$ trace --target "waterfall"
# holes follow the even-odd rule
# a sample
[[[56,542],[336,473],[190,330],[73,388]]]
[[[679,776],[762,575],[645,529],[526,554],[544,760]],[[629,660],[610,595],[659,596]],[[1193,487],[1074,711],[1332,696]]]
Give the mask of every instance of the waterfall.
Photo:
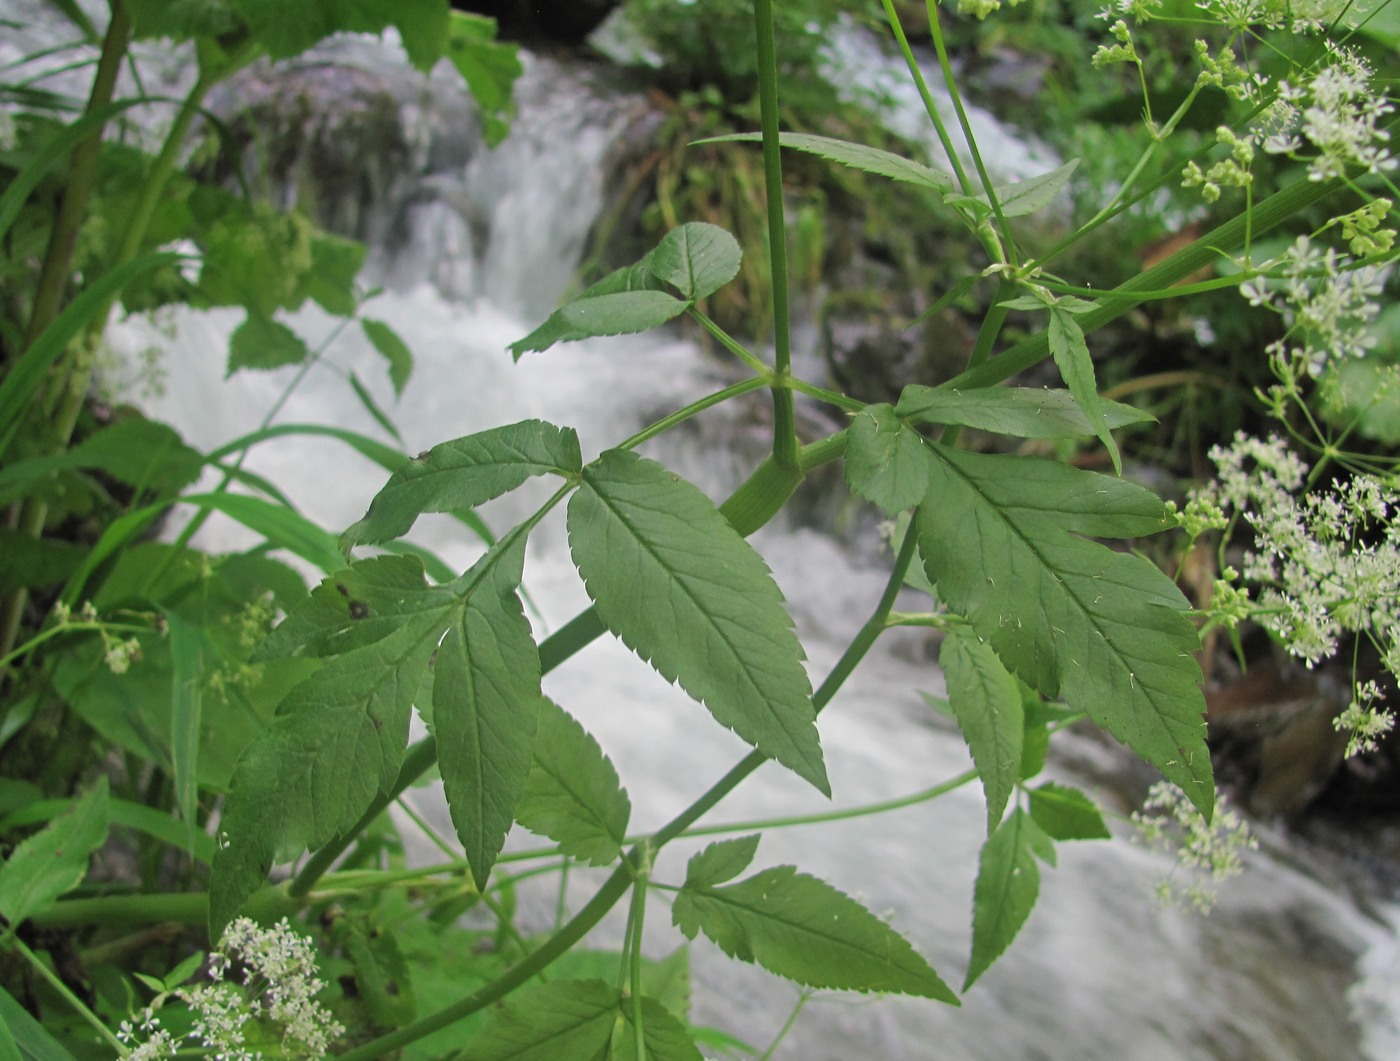
[[[1225,887],[1209,920],[1153,903],[1152,882],[1170,870],[1169,860],[1129,843],[1123,827],[1113,842],[1061,845],[1059,868],[1043,872],[1040,903],[1020,938],[956,1009],[921,1001],[822,994],[810,1002],[778,1056],[796,1058],[1061,1058],[1377,1059],[1394,1056],[1400,1033],[1396,907],[1360,898],[1315,871],[1287,838],[1265,827],[1263,850],[1246,857],[1246,874]],[[408,167],[374,208],[371,268],[386,289],[365,311],[392,324],[416,353],[417,369],[400,401],[379,389],[411,450],[533,415],[579,428],[586,457],[725,380],[721,368],[692,345],[665,333],[570,344],[513,364],[504,348],[539,322],[569,285],[604,187],[606,156],[643,108],[639,98],[591,92],[590,76],[561,61],[532,56],[517,94],[522,109],[509,139],[493,153],[473,142],[442,143],[462,105],[446,78],[424,85],[376,42],[352,40],[319,50],[308,62],[346,61],[399,87]],[[946,799],[870,819],[766,832],[755,867],[791,862],[848,892],[890,919],[952,984],[960,981],[969,947],[973,876],[986,822],[979,791],[969,786]],[[605,637],[547,677],[547,691],[587,726],[614,761],[634,804],[633,831],[656,826],[682,808],[744,753],[745,746],[618,644]],[[837,808],[901,796],[954,776],[970,765],[962,740],[920,698],[943,687],[926,643],[905,633],[880,644],[819,721]],[[295,369],[221,378],[234,313],[178,313],[121,323],[112,345],[129,358],[152,344],[166,350],[167,389],[145,405],[200,447],[214,446],[256,426]],[[754,539],[783,587],[819,680],[879,595],[884,576],[867,557],[812,529],[769,528]],[[273,480],[314,519],[338,529],[360,517],[385,475],[335,443],[283,441],[254,450],[249,467]],[[799,994],[791,984],[728,959],[703,940],[693,946],[695,1018],[762,1045],[778,1031]],[[587,602],[554,522],[533,536],[525,580],[541,637],[572,617]],[[828,809],[809,787],[770,764],[722,803],[706,821],[729,822]],[[337,373],[316,370],[278,417],[381,433]],[[690,436],[647,449],[716,494],[733,483],[747,456],[717,462],[712,446]],[[1048,775],[1095,791],[1104,749],[1070,734]],[[481,550],[444,520],[426,518],[416,538],[463,567]],[[352,329],[333,342],[327,358],[369,380],[383,378],[375,353]],[[761,436],[743,408],[702,417],[698,429],[729,440]],[[659,906],[647,920],[649,946],[661,954],[682,942]],[[290,320],[314,348],[336,322],[310,308]],[[660,880],[680,880],[693,843],[667,848],[656,868]],[[421,812],[451,833],[439,789],[413,794]],[[215,550],[245,543],[237,529],[214,520],[201,540]],[[509,498],[485,513],[498,528],[521,509]],[[571,876],[570,896],[581,903],[592,873]],[[524,917],[546,904],[524,895]],[[1108,811],[1129,810],[1105,791]]]

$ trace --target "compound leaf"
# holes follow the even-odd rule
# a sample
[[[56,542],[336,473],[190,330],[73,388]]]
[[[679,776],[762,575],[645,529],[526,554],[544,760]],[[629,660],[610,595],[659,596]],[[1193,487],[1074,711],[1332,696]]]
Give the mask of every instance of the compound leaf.
[[[458,583],[466,604],[438,650],[432,693],[432,728],[438,744],[439,764],[451,816],[479,889],[483,888],[513,820],[531,766],[541,692],[539,656],[515,591],[522,574],[525,537],[517,534],[490,552]]]
[[[615,988],[600,980],[561,980],[536,985],[511,995],[493,1012],[490,1020],[459,1056],[457,1061],[595,1061],[604,1054],[612,1038],[620,996]]]
[[[960,453],[934,443],[925,443],[937,459],[930,463],[932,486],[917,518],[920,547],[929,577],[951,609],[966,616],[1008,669],[1039,691],[1087,714],[1184,790],[1207,817],[1213,802],[1212,774],[1205,741],[1199,667],[1193,656],[1200,642],[1186,614],[1188,604],[1172,582],[1147,560],[1080,539],[1076,534],[1127,535],[1150,533],[1167,525],[1163,505],[1151,493],[1121,480],[1020,456]]]
[[[879,506],[890,517],[918,503],[926,494],[929,482],[928,455],[916,430],[897,417],[890,405],[882,403],[868,406],[855,416],[850,426],[844,466],[846,480],[852,491]]]
[[[565,853],[595,865],[606,865],[618,857],[630,816],[631,803],[612,764],[594,739],[575,719],[551,700],[541,699],[533,760],[515,818],[524,827],[557,842]]]
[[[798,872],[792,865],[767,869],[737,884],[720,887],[684,887],[673,905],[673,922],[691,940],[701,931],[734,959],[758,963],[773,973],[812,987],[910,994],[957,1004],[957,997],[904,938],[850,897],[818,879]]]
[[[708,708],[720,723],[827,794],[829,790],[802,651],[778,588],[762,558],[739,536],[704,494],[657,463],[623,450],[610,450],[583,471],[583,484],[568,506],[568,536],[574,561],[605,625],[642,658]]]
[[[347,549],[359,544],[377,544],[406,534],[421,513],[446,512],[474,507],[511,491],[533,476],[554,473],[565,477],[579,473],[582,463],[577,434],[572,428],[561,428],[541,420],[525,420],[439,444],[397,470],[374,498],[365,516],[342,535],[341,546]]]
[[[1020,690],[1015,678],[1007,671],[989,645],[970,632],[959,627],[949,631],[940,649],[940,665],[945,672],[950,705],[967,742],[986,794],[989,834],[998,825],[1019,777],[1022,759],[1024,720]]]

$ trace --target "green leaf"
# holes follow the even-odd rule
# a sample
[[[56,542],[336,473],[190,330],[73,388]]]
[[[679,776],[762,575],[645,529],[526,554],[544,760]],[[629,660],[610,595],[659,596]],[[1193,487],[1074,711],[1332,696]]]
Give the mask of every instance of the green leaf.
[[[497,145],[509,133],[507,120],[514,112],[512,93],[513,84],[523,71],[516,45],[496,42],[496,21],[481,16],[453,10],[447,30],[447,57],[465,80],[482,113],[487,147]]]
[[[1036,823],[1053,839],[1062,841],[1082,839],[1109,839],[1111,835],[1099,809],[1085,794],[1074,788],[1048,782],[1029,792],[1029,810]]]
[[[137,415],[110,425],[88,437],[68,452],[66,462],[83,469],[101,471],[125,484],[155,493],[172,494],[197,480],[204,468],[204,458],[199,452],[186,445],[176,431],[167,425]]]
[[[438,648],[432,692],[432,729],[438,745],[438,760],[451,817],[480,891],[485,889],[488,876],[511,825],[531,767],[540,699],[540,665],[536,647],[515,591],[523,572],[525,535],[515,535],[487,554],[453,588],[465,598],[465,607]]]
[[[970,964],[963,987],[964,993],[1007,948],[1028,919],[1038,897],[1039,870],[1033,853],[1044,850],[1049,841],[1028,814],[1018,808],[991,835],[982,848],[974,895],[973,938]]]
[[[746,869],[755,857],[760,838],[759,833],[716,842],[711,844],[688,860],[685,887],[694,889],[712,887],[728,882]]]
[[[425,582],[422,563],[409,556],[380,556],[358,561],[325,580],[299,602],[253,653],[252,662],[283,658],[334,656],[370,645],[390,636],[407,621],[417,622],[420,617],[449,615],[454,600],[447,587],[432,587]]]
[[[366,386],[356,373],[352,371],[349,375],[349,381],[362,406],[387,434],[402,444],[402,437],[391,419],[379,406]]]
[[[778,140],[781,146],[819,156],[854,169],[945,193],[951,191],[954,185],[951,177],[944,173],[893,153],[864,145],[823,136],[797,133],[781,133]],[[731,141],[762,142],[762,136],[758,133],[727,135],[697,142],[704,143]]]
[[[620,996],[617,990],[601,980],[563,981],[537,984],[511,995],[495,1010],[488,1025],[472,1039],[457,1061],[595,1061],[605,1053],[612,1036]]]
[[[216,938],[248,897],[263,884],[273,863],[326,843],[355,822],[376,795],[389,790],[397,776],[407,739],[410,712],[430,659],[450,619],[451,603],[436,611],[405,609],[389,635],[337,656],[287,694],[275,722],[252,741],[238,761],[222,818],[210,889],[211,938]]]
[[[11,1056],[27,1061],[75,1061],[73,1055],[46,1031],[4,988],[0,988],[0,1035],[8,1035],[15,1052]]]
[[[600,866],[613,862],[619,856],[632,806],[612,764],[594,739],[574,718],[546,697],[540,704],[532,763],[515,818],[526,829],[556,841],[567,855]]]
[[[299,8],[297,18],[288,18],[286,8],[274,0],[229,0],[273,59],[288,58],[299,54],[326,37],[338,32],[378,34],[390,26],[397,28],[413,64],[426,73],[442,54],[442,43],[447,31],[447,0],[322,0]]]
[[[986,795],[989,834],[1002,819],[1008,801],[1020,777],[1024,724],[1020,690],[1015,678],[1007,672],[989,645],[968,630],[956,626],[944,639],[940,652],[940,665],[945,673],[950,704],[969,747]]]
[[[637,333],[660,325],[678,316],[687,309],[688,303],[662,291],[641,290],[614,294],[607,294],[571,302],[559,310],[564,322],[574,331],[570,338],[582,338]]]
[[[392,327],[380,320],[362,317],[360,322],[363,333],[388,364],[389,375],[396,396],[400,396],[413,370],[413,356],[407,345]]]
[[[104,844],[108,831],[108,780],[101,775],[97,782],[64,813],[53,820],[44,828],[18,845],[0,868],[0,914],[13,926],[52,906],[60,896],[78,885],[86,875],[89,856]]]
[[[568,536],[574,561],[605,625],[642,658],[708,708],[721,724],[829,794],[803,653],[767,565],[698,489],[657,463],[623,450],[610,450],[583,471],[583,484],[568,505]]]
[[[41,587],[63,582],[79,567],[87,551],[85,547],[76,543],[45,538],[35,538],[19,530],[0,527],[0,594],[9,594],[20,588]]]
[[[1004,216],[1009,217],[1026,216],[1036,212],[1051,204],[1068,182],[1079,161],[1075,159],[1048,173],[1010,184],[995,186],[995,192]],[[986,196],[977,196],[983,202],[987,202]]]
[[[644,1054],[638,1051],[632,998],[621,998],[619,1006],[622,1020],[615,1024],[609,1050],[604,1056],[609,1061],[635,1061],[641,1055],[652,1061],[703,1061],[703,1058],[686,1026],[657,999],[644,996],[639,1000],[642,1014]]]
[[[1200,670],[1193,655],[1200,641],[1186,614],[1190,606],[1169,578],[1142,557],[1116,552],[1074,535],[1136,536],[1167,528],[1164,506],[1152,493],[1121,480],[1031,458],[963,453],[927,442],[937,459],[930,464],[932,485],[918,516],[919,540],[928,575],[952,610],[967,617],[1008,669],[1042,693],[1083,712],[1182,787],[1207,817],[1214,799],[1211,768],[1205,744]]]
[[[309,297],[327,312],[337,316],[348,317],[353,315],[358,304],[355,282],[365,258],[366,249],[363,243],[322,232],[313,232],[311,236],[311,265],[301,276],[300,290],[294,300],[299,302],[303,296]]]
[[[917,431],[897,417],[889,404],[869,405],[855,416],[850,427],[844,465],[846,480],[852,491],[877,505],[890,517],[922,501],[928,489],[928,456]]]
[[[236,328],[231,337],[227,373],[231,375],[241,369],[268,370],[292,364],[302,364],[309,356],[309,351],[304,342],[291,328],[251,309],[243,323]]]
[[[265,537],[272,547],[286,549],[328,573],[341,567],[344,563],[333,536],[289,507],[252,496],[227,493],[212,493],[182,497],[182,502],[218,511]]]
[[[176,849],[185,849],[188,845],[188,838],[183,824],[171,817],[168,811],[118,799],[109,799],[109,823],[143,833]],[[71,800],[36,800],[0,818],[0,831],[52,820],[59,816],[71,806]],[[201,832],[195,838],[193,857],[207,865],[213,857],[213,839]]]
[[[1095,434],[1109,452],[1116,473],[1121,475],[1121,457],[1107,424],[1097,387],[1092,360],[1081,328],[1071,312],[1060,306],[1051,306],[1048,336],[1051,353],[1071,393],[1083,411]]]
[[[735,885],[681,889],[672,910],[674,924],[691,940],[700,930],[733,958],[759,964],[774,973],[810,987],[910,994],[957,1004],[956,996],[903,937],[849,896],[789,865],[765,870]]]
[[[340,543],[344,548],[387,541],[407,533],[420,513],[470,509],[511,491],[533,476],[552,473],[568,478],[578,474],[583,464],[577,434],[572,428],[560,428],[541,420],[527,420],[442,443],[399,468],[374,498],[365,516],[342,535]]]
[[[676,287],[687,300],[695,301],[706,297],[733,279],[739,272],[742,252],[737,242],[729,232],[715,225],[693,222],[679,226],[667,233],[650,256],[652,271],[659,279]]]
[[[564,312],[569,304],[607,295],[641,291],[662,292],[664,284],[650,269],[655,249],[637,262],[616,270],[588,287],[564,307],[552,314],[544,323],[522,339],[510,345],[513,358],[518,361],[523,354],[530,351],[542,352],[556,343],[588,338],[592,334],[569,322]]]
[[[897,415],[921,424],[958,425],[1023,438],[1079,438],[1096,434],[1096,430],[1070,392],[1036,388],[991,387],[965,390],[917,385],[906,386],[895,408]],[[1115,429],[1132,424],[1155,421],[1152,416],[1128,405],[1099,399],[1108,429]]]

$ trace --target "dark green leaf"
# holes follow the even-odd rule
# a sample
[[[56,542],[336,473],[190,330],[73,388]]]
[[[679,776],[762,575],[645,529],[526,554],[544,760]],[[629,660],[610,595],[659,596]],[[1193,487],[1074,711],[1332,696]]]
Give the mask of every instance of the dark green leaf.
[[[623,1020],[615,1025],[609,1051],[604,1055],[607,1061],[635,1061],[641,1055],[652,1061],[703,1061],[702,1056],[685,1025],[658,1000],[650,997],[641,997],[644,1054],[638,1055],[632,998],[623,997],[619,1006]]]
[[[340,540],[343,547],[383,542],[408,532],[419,514],[472,508],[511,491],[531,477],[552,472],[567,478],[579,473],[582,463],[577,434],[570,428],[560,428],[540,420],[527,420],[440,444],[399,468],[374,498],[365,517],[348,529]]]
[[[295,19],[287,17],[287,9],[276,0],[230,0],[256,38],[276,60],[299,54],[326,37],[338,32],[378,34],[390,26],[398,28],[410,58],[420,70],[427,72],[442,54],[442,43],[447,31],[447,0],[325,0],[300,6]]]
[[[1111,835],[1098,808],[1085,794],[1073,788],[1048,782],[1029,792],[1029,811],[1036,822],[1051,838],[1061,841],[1083,839],[1108,839]]]
[[[275,722],[251,743],[238,762],[223,815],[210,888],[211,938],[216,938],[246,899],[263,884],[273,863],[327,843],[355,822],[376,795],[389,789],[397,776],[407,738],[412,704],[447,620],[443,614],[409,613],[395,631],[379,641],[359,647],[333,659],[288,695]]]
[[[1034,388],[993,387],[965,390],[909,384],[903,391],[895,410],[899,416],[921,424],[958,425],[1024,438],[1076,438],[1096,435],[1096,430],[1069,391]],[[1115,429],[1132,424],[1153,421],[1153,417],[1130,406],[1100,399],[1108,428]]]
[[[52,906],[60,896],[78,885],[86,875],[89,856],[106,842],[109,823],[107,778],[101,775],[96,784],[44,828],[18,845],[0,868],[0,914],[13,926]]]
[[[611,762],[591,736],[574,718],[547,698],[540,704],[533,761],[515,817],[523,827],[557,842],[566,854],[596,865],[605,865],[618,858],[630,816],[631,805]]]
[[[250,310],[244,322],[237,327],[230,338],[230,350],[228,364],[228,375],[243,369],[265,370],[304,362],[310,353],[302,339],[287,326],[268,317]]]
[[[616,989],[601,980],[563,981],[539,984],[511,995],[493,1014],[489,1024],[474,1037],[456,1061],[598,1061],[611,1041],[620,996]]]
[[[851,168],[946,193],[954,188],[953,181],[948,175],[896,154],[864,145],[818,135],[794,133],[781,133],[779,139],[780,146],[817,155]],[[726,135],[698,142],[703,143],[730,141],[762,142],[761,133]]]
[[[892,516],[922,500],[928,489],[928,463],[930,459],[916,430],[899,419],[889,405],[883,403],[868,406],[855,416],[850,427],[845,455],[845,478],[852,491],[876,504],[888,515]]]
[[[759,833],[713,843],[689,859],[685,884],[687,888],[697,889],[717,886],[731,880],[747,868],[755,856],[760,839]]]
[[[660,279],[676,287],[687,300],[695,301],[706,297],[738,275],[742,254],[739,244],[730,233],[716,225],[694,222],[679,226],[667,233],[650,256],[652,272]]]
[[[0,527],[0,594],[9,594],[20,588],[42,587],[63,582],[78,568],[87,550],[77,543],[44,538],[37,539],[18,530]]]
[[[177,821],[165,810],[114,798],[108,802],[110,824],[143,833],[176,849],[187,848],[188,840],[183,823]],[[70,801],[37,799],[22,808],[6,814],[0,820],[0,829],[5,830],[48,821],[62,814],[70,805]],[[206,864],[211,861],[213,850],[213,839],[201,832],[195,839],[193,857]]]
[[[945,672],[950,705],[967,742],[986,794],[989,834],[1002,819],[1008,801],[1020,777],[1024,726],[1020,691],[1015,678],[1004,668],[991,647],[970,631],[957,626],[947,634],[940,649],[940,665]]]
[[[1050,350],[1063,378],[1097,436],[1109,452],[1116,473],[1121,474],[1121,457],[1109,429],[1098,392],[1092,360],[1082,329],[1071,312],[1059,306],[1051,306],[1048,336]]]
[[[937,459],[930,467],[933,484],[918,517],[921,552],[941,598],[956,612],[967,616],[1009,669],[1038,691],[1088,715],[1184,789],[1207,816],[1213,801],[1211,766],[1205,745],[1200,670],[1193,656],[1200,641],[1186,614],[1189,605],[1174,584],[1148,561],[1077,538],[1077,534],[1126,536],[1151,533],[1169,525],[1163,505],[1152,493],[1117,479],[1030,458],[962,453],[928,442]]]
[[[513,820],[531,765],[541,693],[539,656],[515,591],[522,575],[525,536],[519,535],[507,539],[479,561],[453,588],[465,598],[465,608],[438,649],[432,692],[432,728],[438,744],[438,760],[451,816],[479,889],[483,889]]]
[[[356,372],[352,371],[349,376],[349,380],[354,391],[361,404],[365,409],[384,431],[402,444],[402,437],[391,419],[379,406]]]
[[[692,940],[700,930],[730,956],[746,962],[756,962],[772,972],[811,987],[910,994],[957,1004],[957,998],[927,963],[897,932],[844,893],[787,865],[762,871],[740,883],[721,887],[685,888],[675,898],[672,921]]]
[[[802,650],[767,566],[700,491],[655,462],[613,449],[583,471],[583,485],[568,504],[568,535],[573,558],[605,624],[646,661],[705,705],[719,722],[829,795]]]
[[[381,321],[369,318],[361,318],[360,322],[363,332],[379,354],[387,360],[390,379],[396,396],[400,396],[411,374],[413,366],[413,356],[407,345],[392,327]]]
[[[483,115],[484,137],[488,146],[494,146],[504,139],[508,131],[508,118],[515,112],[511,94],[514,83],[523,70],[515,45],[496,42],[496,21],[481,16],[453,10],[447,34],[447,56],[466,82]]]
[[[992,834],[984,845],[979,860],[979,870],[975,887],[972,954],[963,990],[967,990],[1006,949],[1025,923],[1038,898],[1039,872],[1033,853],[1047,842],[1036,824],[1025,812],[1018,808]]]

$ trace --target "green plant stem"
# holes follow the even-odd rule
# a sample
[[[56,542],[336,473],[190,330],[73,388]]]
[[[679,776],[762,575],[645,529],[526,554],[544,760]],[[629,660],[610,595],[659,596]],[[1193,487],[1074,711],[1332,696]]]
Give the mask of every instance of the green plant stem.
[[[25,334],[24,348],[28,348],[56,317],[71,276],[71,266],[78,234],[94,189],[105,123],[98,126],[74,148],[63,197],[39,274],[34,301]],[[111,14],[84,114],[90,114],[110,105],[132,32],[132,25],[124,0],[111,0]]]
[[[1231,219],[1160,262],[1099,297],[1097,307],[1076,318],[1086,335],[1128,312],[1144,299],[1143,293],[1161,291],[1241,245],[1249,232],[1256,237],[1280,224],[1288,218],[1346,187],[1345,179],[1340,177],[1317,183],[1302,178],[1254,206],[1252,221],[1242,215]],[[972,368],[945,384],[953,389],[994,386],[1049,357],[1048,333],[1044,332],[1021,342],[979,366]]]
[[[974,188],[962,164],[956,148],[938,111],[903,27],[892,0],[882,0],[888,24],[898,43],[902,55],[951,168],[964,195],[974,195]]]
[[[766,378],[772,374],[769,367],[730,336],[703,312],[692,306],[689,311],[690,315],[726,349],[754,372]]]
[[[676,426],[703,411],[733,398],[768,386],[767,367],[762,367],[764,377],[746,379],[689,404],[648,426],[619,444],[617,448],[632,449]]]
[[[960,788],[977,779],[979,775],[976,770],[968,770],[940,784],[900,797],[822,813],[752,820],[697,827],[686,830],[683,835],[687,837],[749,833],[762,830],[828,823],[879,815],[932,801]]]
[[[57,992],[83,1020],[94,1028],[102,1039],[119,1052],[117,1056],[124,1057],[128,1055],[129,1051],[94,1013],[68,987],[61,978],[57,976],[21,941],[11,934],[6,943],[20,952],[51,988]]]
[[[761,129],[763,140],[763,154],[774,323],[775,362],[774,375],[780,380],[791,372],[791,341],[784,202],[779,135],[777,69],[772,0],[754,0]],[[773,459],[782,467],[796,470],[798,463],[798,444],[795,426],[795,411],[792,391],[775,385],[772,391],[774,413]]]
[[[403,1046],[416,1041],[485,1008],[527,982],[581,940],[623,896],[646,867],[651,854],[687,831],[691,826],[768,759],[759,751],[752,751],[700,797],[651,837],[632,848],[586,905],[553,936],[492,983],[432,1015],[339,1056],[341,1061],[376,1061]],[[873,612],[812,698],[815,712],[823,710],[876,641],[883,629],[916,551],[915,536],[907,534],[882,595]]]
[[[1002,238],[994,259],[1016,265],[1019,260],[1019,253],[989,173],[985,166],[954,75],[941,28],[935,0],[926,0],[926,9],[932,39],[947,91],[976,169],[987,201],[990,205]]]

